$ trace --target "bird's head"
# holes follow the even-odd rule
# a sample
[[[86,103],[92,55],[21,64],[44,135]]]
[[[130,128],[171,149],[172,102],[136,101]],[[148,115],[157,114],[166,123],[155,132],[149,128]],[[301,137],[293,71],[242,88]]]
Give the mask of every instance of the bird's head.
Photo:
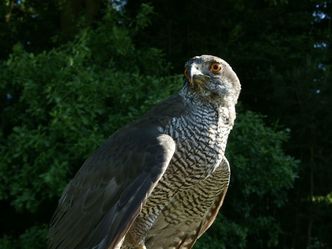
[[[186,78],[186,86],[190,91],[199,96],[207,100],[219,103],[223,103],[231,101],[234,105],[236,103],[240,92],[241,88],[240,82],[236,74],[232,69],[228,63],[221,59],[217,57],[210,55],[202,55],[200,56],[196,56],[187,61],[185,65],[185,69],[184,73]]]

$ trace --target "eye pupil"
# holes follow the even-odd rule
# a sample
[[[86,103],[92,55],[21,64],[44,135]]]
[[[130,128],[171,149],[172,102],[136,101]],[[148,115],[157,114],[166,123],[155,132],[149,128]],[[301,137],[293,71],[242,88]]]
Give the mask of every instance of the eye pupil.
[[[222,67],[219,63],[213,63],[212,65],[211,63],[210,70],[211,72],[215,74],[219,73],[221,71]]]

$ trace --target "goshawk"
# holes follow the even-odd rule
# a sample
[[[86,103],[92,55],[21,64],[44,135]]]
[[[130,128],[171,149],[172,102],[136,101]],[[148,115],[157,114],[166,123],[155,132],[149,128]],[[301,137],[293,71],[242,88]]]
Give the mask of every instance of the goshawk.
[[[87,159],[65,189],[53,218],[49,234],[49,249],[186,249],[192,248],[197,239],[206,231],[213,222],[223,202],[229,182],[230,172],[229,164],[224,154],[228,136],[233,126],[236,115],[235,108],[241,87],[237,76],[228,63],[218,57],[207,55],[193,57],[185,65],[185,82],[183,88],[177,93],[159,104],[137,121],[126,126],[116,132]]]

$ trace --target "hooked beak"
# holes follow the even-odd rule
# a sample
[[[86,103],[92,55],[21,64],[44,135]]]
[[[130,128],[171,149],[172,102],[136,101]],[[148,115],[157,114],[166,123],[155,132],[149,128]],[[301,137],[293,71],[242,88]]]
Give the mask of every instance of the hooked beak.
[[[210,79],[210,76],[205,75],[201,73],[201,72],[197,67],[196,65],[191,65],[191,66],[188,71],[186,68],[185,73],[185,75],[187,79],[191,85],[198,85],[202,84],[206,82]]]

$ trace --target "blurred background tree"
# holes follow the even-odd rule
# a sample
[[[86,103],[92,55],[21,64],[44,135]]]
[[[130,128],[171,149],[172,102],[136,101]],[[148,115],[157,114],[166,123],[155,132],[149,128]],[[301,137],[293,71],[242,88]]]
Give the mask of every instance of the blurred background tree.
[[[232,167],[231,186],[221,214],[216,223],[195,247],[203,249],[222,248],[290,248],[306,249],[331,248],[332,215],[331,124],[330,108],[332,99],[331,84],[331,0],[255,0],[251,1],[237,0],[184,1],[134,0],[54,0],[41,2],[36,0],[5,0],[0,3],[0,205],[0,249],[23,248],[46,248],[47,225],[63,188],[88,155],[117,128],[139,116],[157,102],[181,88],[183,63],[190,57],[201,54],[214,54],[226,59],[234,68],[242,82],[241,105],[236,125],[232,133],[227,151]]]

